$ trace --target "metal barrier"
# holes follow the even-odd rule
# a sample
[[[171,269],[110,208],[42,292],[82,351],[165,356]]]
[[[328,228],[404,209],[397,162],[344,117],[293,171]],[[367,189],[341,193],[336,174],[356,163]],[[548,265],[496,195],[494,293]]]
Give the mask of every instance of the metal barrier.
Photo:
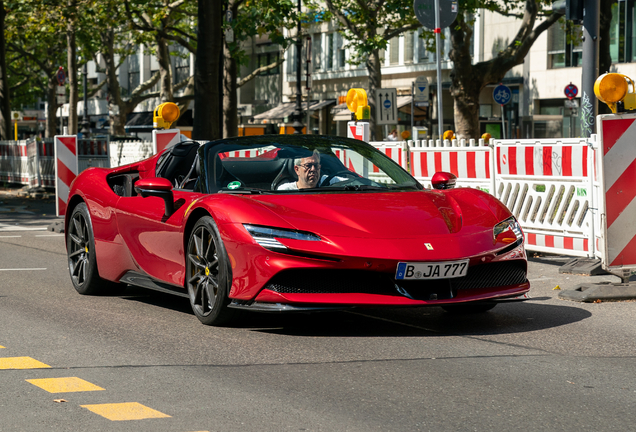
[[[147,158],[153,155],[153,143],[149,141],[114,141],[109,143],[110,165],[112,167],[117,167],[139,161]]]
[[[483,140],[475,141],[456,140],[450,141],[445,139],[444,143],[432,140],[428,141],[414,141],[409,148],[409,165],[401,165],[426,187],[431,188],[431,179],[435,172],[442,171],[451,172],[457,176],[456,186],[467,187],[477,188],[494,195],[495,184],[494,179],[494,161],[492,148],[484,144]]]
[[[103,167],[107,168],[111,166],[109,152],[110,154],[109,137],[102,137],[104,138],[79,139],[77,140],[78,150],[78,173],[90,167]]]
[[[23,184],[27,185],[29,181],[28,174],[28,161],[26,145],[26,141],[4,141],[0,143],[0,181]]]
[[[594,256],[594,225],[593,214],[590,210],[593,206],[593,182],[591,174],[593,161],[593,148],[586,139],[543,139],[539,140],[498,140],[494,142],[496,171],[495,176],[496,196],[506,205],[519,221],[526,234],[526,245],[528,250],[556,253],[578,256]]]
[[[408,166],[408,146],[406,141],[389,141],[385,142],[369,142],[369,144],[376,148],[402,167]],[[367,171],[367,177],[370,179],[379,183],[387,183],[391,179],[385,174],[380,172],[378,168],[373,165]],[[355,171],[361,173],[364,171]]]

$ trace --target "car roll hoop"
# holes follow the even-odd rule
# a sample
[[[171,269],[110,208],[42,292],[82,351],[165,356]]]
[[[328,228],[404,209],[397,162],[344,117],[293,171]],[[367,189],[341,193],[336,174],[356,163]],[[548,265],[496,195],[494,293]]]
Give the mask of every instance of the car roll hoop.
[[[172,184],[168,179],[157,177],[141,179],[136,181],[134,187],[136,192],[144,198],[152,196],[155,196],[163,199],[165,206],[165,211],[164,215],[166,218],[171,216],[174,212],[174,199],[172,189]]]

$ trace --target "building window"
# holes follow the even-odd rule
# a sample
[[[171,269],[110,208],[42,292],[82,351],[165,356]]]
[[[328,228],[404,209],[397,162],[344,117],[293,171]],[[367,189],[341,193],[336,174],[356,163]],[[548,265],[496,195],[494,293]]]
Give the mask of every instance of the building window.
[[[610,54],[612,63],[628,62],[632,62],[636,60],[636,27],[634,24],[634,6],[635,0],[620,0],[611,5],[612,19],[610,29]]]
[[[581,39],[582,33],[582,26],[573,24],[569,21],[560,22],[550,27],[548,31],[548,68],[552,69],[570,67],[577,67],[581,65],[582,57],[582,43]]]
[[[399,37],[395,37],[391,38],[389,44],[390,50],[389,48],[390,54],[390,63],[391,65],[395,65],[399,64]]]
[[[278,62],[280,53],[276,52],[270,52],[258,54],[258,68],[262,67],[267,66],[275,62]],[[273,68],[261,73],[260,76],[271,75],[276,75],[280,73],[279,64]],[[295,61],[297,60],[297,56],[294,55],[293,61],[289,63],[295,65]]]
[[[339,69],[344,69],[346,64],[346,51],[344,47],[345,43],[344,39],[342,35],[338,35],[338,40],[337,61],[337,65]]]
[[[183,52],[176,56],[175,55],[174,70],[174,83],[178,84],[182,81],[188,79],[190,76],[190,52]]]
[[[322,34],[318,33],[313,35],[312,48],[312,65],[314,71],[321,71],[323,67],[322,62],[322,53],[323,55],[322,46]]]
[[[409,64],[413,63],[413,59],[414,49],[413,45],[414,43],[414,32],[406,32],[404,38],[404,63]]]
[[[326,49],[327,54],[326,69],[328,70],[332,70],[334,65],[334,33],[331,33],[327,35],[327,51]]]
[[[431,40],[426,39],[422,38],[419,38],[418,51],[417,56],[418,54],[418,63],[434,63],[436,60],[435,55],[436,57],[435,48],[433,44],[429,46],[428,44]]]
[[[127,58],[128,64],[128,80],[127,87],[129,96],[140,84],[140,75],[139,58],[138,54],[132,54]]]

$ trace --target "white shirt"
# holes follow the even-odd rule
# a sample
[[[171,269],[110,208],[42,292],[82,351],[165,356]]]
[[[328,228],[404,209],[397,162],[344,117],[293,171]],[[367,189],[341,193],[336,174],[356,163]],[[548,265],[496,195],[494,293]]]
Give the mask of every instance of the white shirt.
[[[290,183],[285,183],[277,187],[277,190],[299,190],[297,183],[298,182],[288,182]],[[335,176],[337,177],[332,178],[329,184],[333,184],[342,181],[349,179],[346,177],[341,177]],[[321,185],[326,179],[329,175],[322,175],[318,183],[317,187]]]

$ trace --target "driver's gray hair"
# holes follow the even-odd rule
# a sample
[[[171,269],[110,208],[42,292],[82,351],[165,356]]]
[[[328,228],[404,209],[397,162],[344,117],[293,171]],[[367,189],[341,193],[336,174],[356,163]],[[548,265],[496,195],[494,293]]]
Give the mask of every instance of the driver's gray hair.
[[[320,153],[316,150],[314,150],[312,156],[310,157],[313,157],[317,159],[318,163],[320,163]],[[302,159],[304,159],[311,156],[307,156],[307,157],[300,158],[296,158],[295,160],[295,164],[296,166],[300,166],[302,161]]]

